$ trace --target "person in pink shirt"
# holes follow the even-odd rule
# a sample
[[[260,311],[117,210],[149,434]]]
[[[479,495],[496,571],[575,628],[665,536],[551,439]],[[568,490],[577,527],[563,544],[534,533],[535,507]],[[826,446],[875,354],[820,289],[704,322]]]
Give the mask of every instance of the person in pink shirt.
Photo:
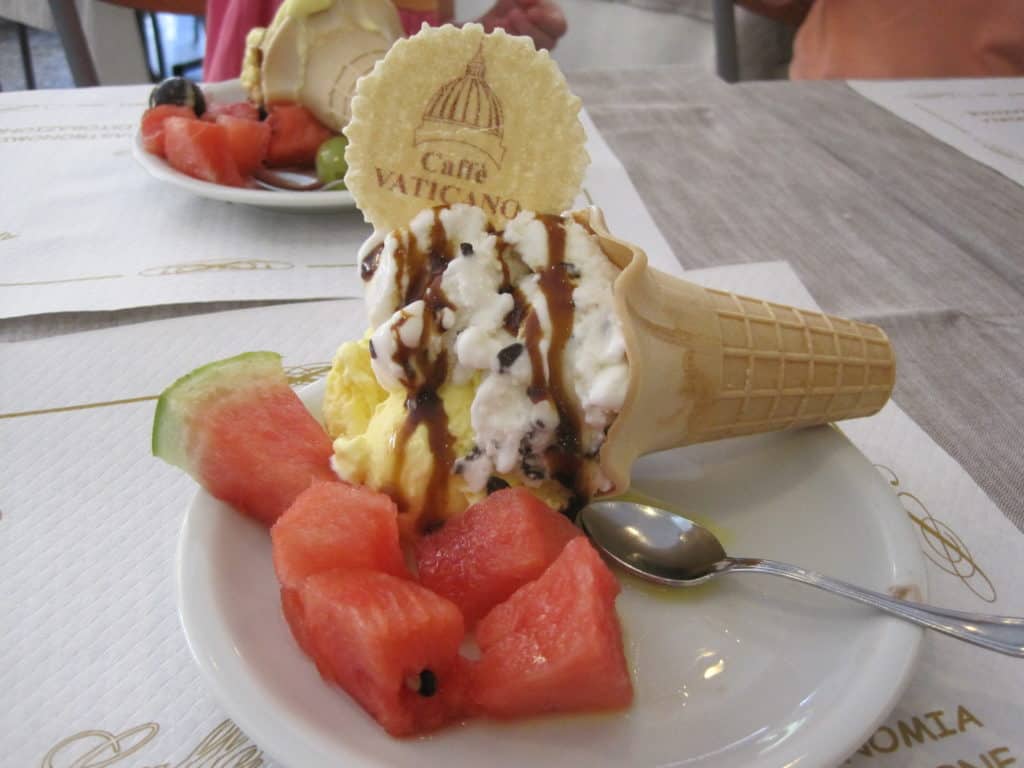
[[[790,69],[790,79],[904,79],[1024,75],[1024,0],[737,0],[748,10],[798,26]]]
[[[238,77],[245,49],[245,39],[250,28],[268,25],[284,0],[206,0],[206,31],[207,39],[204,63],[204,80],[211,82]],[[494,6],[478,20],[488,30],[500,27],[513,34],[530,36],[539,48],[551,49],[566,31],[567,25],[564,15],[554,0],[497,0]],[[396,2],[406,34],[414,34],[424,21],[433,26],[454,20],[453,0],[439,0],[435,2],[408,2]]]

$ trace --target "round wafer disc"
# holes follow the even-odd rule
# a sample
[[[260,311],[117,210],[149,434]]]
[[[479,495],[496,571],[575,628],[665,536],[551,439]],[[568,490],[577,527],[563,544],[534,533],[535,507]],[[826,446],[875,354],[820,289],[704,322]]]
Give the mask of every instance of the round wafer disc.
[[[546,51],[537,51],[529,37],[510,36],[500,29],[487,34],[479,24],[423,28],[416,36],[396,42],[370,74],[359,80],[352,103],[352,118],[345,131],[349,144],[345,155],[349,168],[344,180],[367,221],[379,229],[390,230],[407,224],[421,209],[465,202],[483,208],[497,227],[523,210],[557,214],[570,207],[580,187],[589,158],[584,147],[585,135],[579,118],[580,100],[570,93],[564,77]]]

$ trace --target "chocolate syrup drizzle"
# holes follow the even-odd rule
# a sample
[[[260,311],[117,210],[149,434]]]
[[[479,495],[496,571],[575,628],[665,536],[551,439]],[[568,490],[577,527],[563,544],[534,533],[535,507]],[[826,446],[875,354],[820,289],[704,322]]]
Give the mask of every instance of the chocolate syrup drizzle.
[[[553,400],[559,417],[555,442],[547,449],[546,454],[551,476],[564,486],[573,491],[573,498],[566,513],[573,516],[586,497],[581,484],[581,425],[564,378],[564,351],[572,331],[575,307],[572,296],[574,287],[570,279],[576,268],[565,262],[566,231],[562,217],[542,214],[539,218],[544,223],[548,236],[548,266],[539,276],[539,285],[546,299],[551,329],[547,358],[547,386],[545,394]],[[540,355],[532,351],[533,346],[539,346],[540,333],[532,333],[529,325],[527,331],[527,344],[531,351],[531,362]],[[529,395],[536,403],[539,399],[537,368],[535,368]]]
[[[396,351],[396,361],[403,369],[407,391],[405,406],[408,414],[395,440],[395,478],[401,478],[404,468],[408,442],[421,424],[426,427],[428,445],[433,458],[432,470],[423,499],[423,511],[416,523],[421,531],[435,525],[447,504],[449,475],[455,459],[454,450],[455,439],[448,429],[448,417],[438,391],[447,378],[449,368],[447,351],[442,348],[434,359],[430,355],[430,339],[442,331],[441,312],[453,306],[441,289],[441,277],[448,263],[455,255],[454,248],[448,243],[438,209],[435,208],[428,249],[423,251],[413,236],[396,251],[397,274],[396,279],[399,288],[405,283],[403,306],[423,299],[425,304],[421,334],[413,348],[398,344]],[[395,499],[401,511],[409,511],[411,504],[399,487],[383,489]],[[400,328],[407,320],[399,320],[393,331],[400,339]],[[369,275],[377,268],[375,260]],[[366,257],[377,255],[376,250]]]
[[[402,477],[409,440],[421,423],[426,428],[433,464],[417,526],[420,533],[432,529],[442,522],[448,499],[448,486],[455,460],[454,449],[455,439],[448,428],[448,417],[438,392],[449,374],[449,358],[444,348],[431,360],[430,339],[442,332],[441,315],[445,308],[454,308],[440,287],[443,272],[462,246],[447,240],[439,209],[435,209],[429,247],[423,251],[413,235],[396,250],[396,284],[403,297],[403,306],[422,299],[425,303],[422,332],[415,347],[397,346],[396,361],[405,372],[407,418],[395,438],[395,479]],[[552,332],[545,359],[541,346],[543,335],[539,317],[522,292],[513,286],[506,255],[510,247],[498,238],[497,251],[504,275],[501,292],[513,295],[514,307],[504,319],[504,328],[514,336],[519,335],[531,362],[532,376],[527,395],[535,402],[551,399],[560,418],[555,441],[544,453],[550,475],[574,493],[566,513],[572,515],[586,496],[583,487],[580,424],[564,375],[563,355],[573,327],[574,310],[572,277],[577,276],[572,265],[565,262],[566,231],[564,222],[559,216],[539,215],[548,235],[548,267],[538,274],[539,286],[546,299]],[[363,280],[369,280],[376,270],[382,245],[366,256],[360,267]],[[411,504],[398,487],[382,489],[395,498],[401,511],[409,511]],[[405,320],[400,320],[393,331],[397,335]]]

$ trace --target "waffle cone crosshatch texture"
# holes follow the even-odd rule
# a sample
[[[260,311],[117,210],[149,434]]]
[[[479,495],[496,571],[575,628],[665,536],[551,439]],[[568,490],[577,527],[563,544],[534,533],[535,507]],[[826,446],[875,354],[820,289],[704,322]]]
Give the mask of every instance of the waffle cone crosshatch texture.
[[[402,227],[423,208],[464,202],[482,208],[497,227],[524,210],[556,214],[568,209],[579,190],[589,158],[584,147],[585,136],[579,117],[581,101],[570,93],[564,77],[546,52],[536,50],[529,38],[511,36],[499,30],[487,34],[479,24],[422,29],[416,36],[396,43],[371,74],[360,80],[352,104],[352,119],[345,131],[350,143],[345,155],[350,168],[344,180],[367,220],[380,230]]]
[[[884,332],[875,326],[708,288],[650,269],[644,251],[609,234],[600,210],[593,208],[572,215],[597,236],[606,255],[622,270],[614,289],[617,315],[622,323],[630,366],[630,383],[625,402],[600,453],[601,465],[617,493],[628,488],[633,460],[646,453],[719,439],[813,425],[877,413],[890,397],[896,376],[893,350]]]
[[[894,383],[895,369],[891,346],[879,327],[711,289],[705,289],[712,311],[717,315],[722,345],[722,380],[720,392],[705,420],[691,431],[691,442],[821,423],[875,413],[887,402]]]

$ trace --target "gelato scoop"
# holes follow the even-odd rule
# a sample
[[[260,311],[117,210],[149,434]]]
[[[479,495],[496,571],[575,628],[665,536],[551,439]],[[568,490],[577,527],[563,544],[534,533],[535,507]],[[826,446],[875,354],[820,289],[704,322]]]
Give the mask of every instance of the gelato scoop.
[[[308,108],[323,124],[339,132],[350,120],[350,101],[358,78],[367,73],[404,32],[398,13],[391,0],[285,0],[269,27],[252,29],[247,37],[241,81],[253,103],[269,105],[278,102],[296,102]]]
[[[402,511],[423,526],[456,513],[497,486],[526,484],[549,502],[565,509],[611,487],[597,460],[608,429],[624,402],[629,376],[623,332],[614,308],[612,287],[619,273],[588,228],[568,217],[520,213],[499,232],[491,227],[483,210],[465,205],[421,211],[406,228],[374,236],[363,246],[359,258],[371,328],[366,339],[341,347],[328,383],[324,417],[335,440],[334,468],[343,479],[366,484],[395,496]]]

